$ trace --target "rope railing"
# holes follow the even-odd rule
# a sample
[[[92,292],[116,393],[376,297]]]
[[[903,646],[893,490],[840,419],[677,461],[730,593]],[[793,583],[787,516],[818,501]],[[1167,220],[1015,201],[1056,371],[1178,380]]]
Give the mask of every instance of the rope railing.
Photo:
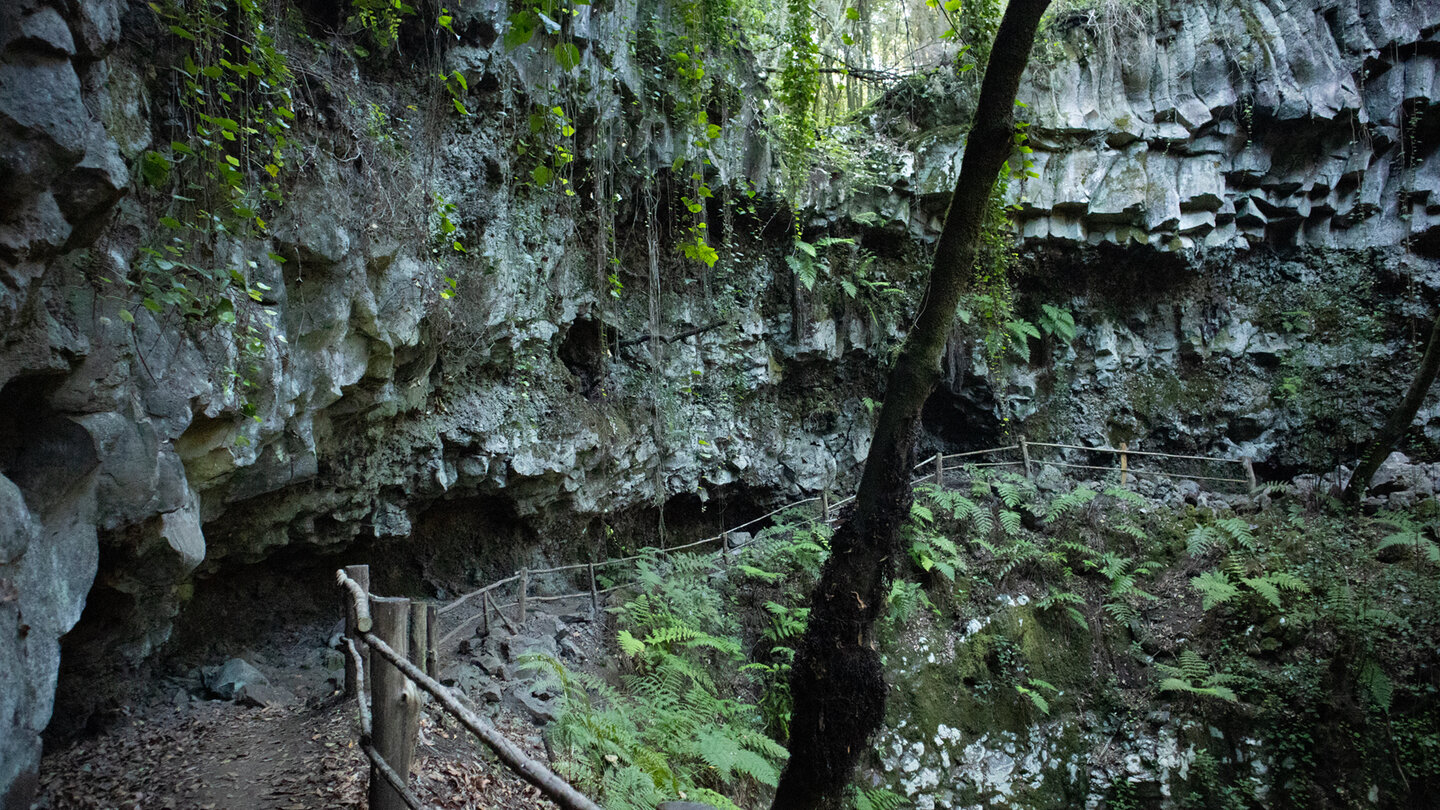
[[[801,518],[796,525],[830,524],[839,518],[839,509],[855,501],[854,493],[832,502],[827,493],[789,503],[711,536],[682,545],[652,549],[619,558],[520,571],[457,597],[443,605],[416,606],[409,642],[402,643],[418,666],[380,638],[384,633],[370,607],[372,599],[382,605],[406,600],[382,599],[368,594],[368,566],[356,566],[337,572],[337,581],[346,593],[347,691],[359,697],[361,748],[372,763],[371,810],[422,810],[423,806],[406,785],[403,776],[381,755],[373,740],[376,723],[415,725],[405,712],[418,712],[418,706],[405,706],[404,693],[390,695],[382,705],[374,695],[368,705],[365,696],[367,666],[392,666],[414,687],[425,691],[497,755],[502,762],[566,810],[599,810],[598,806],[543,765],[530,758],[435,679],[439,675],[436,653],[481,622],[489,630],[492,614],[514,632],[525,622],[529,603],[549,603],[589,597],[592,612],[599,609],[599,597],[630,586],[623,582],[598,587],[595,571],[600,568],[634,562],[651,553],[672,554],[720,542],[719,554],[735,554],[767,537],[764,531],[737,543],[730,537],[780,514],[819,502],[819,513]],[[944,488],[947,473],[967,468],[1023,467],[1026,477],[1034,479],[1036,463],[1062,468],[1119,473],[1122,486],[1128,475],[1146,475],[1249,485],[1252,492],[1257,486],[1250,460],[1175,454],[1104,447],[1090,447],[1044,442],[1028,442],[1022,435],[1016,444],[952,454],[935,454],[913,466],[914,472],[929,470],[911,481],[913,485],[932,481]],[[1247,478],[1181,474],[1158,470],[1134,470],[1127,465],[1130,456],[1243,465]],[[530,594],[532,577],[588,572],[589,590],[554,594]],[[1032,458],[1031,448],[1104,453],[1119,456],[1119,467]],[[439,618],[478,602],[480,612],[461,619],[448,633],[438,635]],[[947,462],[1018,451],[1021,457],[1015,460],[969,461],[947,467]],[[513,600],[497,604],[496,593],[508,586],[517,585]],[[384,663],[364,660],[357,642],[379,656]],[[376,679],[369,679],[372,693],[377,690]],[[413,632],[427,639],[417,645]],[[386,788],[377,789],[377,775]],[[380,616],[395,615],[388,608]],[[516,622],[507,614],[514,609]]]
[[[1018,442],[998,447],[947,454],[935,454],[916,464],[913,469],[919,471],[931,468],[935,470],[912,480],[912,484],[934,481],[943,486],[945,474],[960,468],[993,469],[1024,466],[1027,477],[1033,478],[1036,464],[1060,468],[1121,473],[1122,483],[1129,476],[1155,476],[1221,483],[1248,484],[1253,491],[1256,485],[1250,460],[1134,450],[1101,446],[1094,447],[1048,442],[1031,442],[1021,436]],[[498,589],[519,582],[528,593],[528,583],[531,577],[589,570],[592,580],[590,590],[547,595],[523,596],[499,605],[482,601],[481,614],[467,618],[441,638],[442,647],[453,641],[477,623],[488,620],[488,611],[500,612],[524,606],[527,601],[554,602],[589,597],[593,604],[600,595],[618,590],[620,584],[601,589],[593,581],[595,569],[632,563],[642,558],[644,552],[590,563],[580,563],[541,569],[527,569],[460,596],[438,609],[441,615],[447,614]],[[823,494],[790,502],[714,535],[681,545],[655,549],[662,554],[677,553],[716,543],[721,543],[720,553],[735,552],[755,541],[732,543],[728,538],[784,512],[820,502],[822,514],[801,519],[798,525],[808,525],[819,522],[829,525],[838,519],[838,509],[856,500],[853,494],[832,502]],[[1174,473],[1160,470],[1129,468],[1129,456],[1136,456],[1243,465],[1247,478]],[[1031,448],[1039,448],[1103,453],[1120,456],[1120,467],[1115,467],[1031,458]],[[1018,451],[1022,458],[1011,460],[974,461],[948,466],[947,462]],[[523,613],[517,617],[523,623]]]

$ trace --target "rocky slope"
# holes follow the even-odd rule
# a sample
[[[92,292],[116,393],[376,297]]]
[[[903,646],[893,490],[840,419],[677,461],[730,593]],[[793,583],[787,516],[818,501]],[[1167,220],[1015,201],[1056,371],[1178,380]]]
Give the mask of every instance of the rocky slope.
[[[170,142],[187,138],[175,73],[188,46],[139,2],[22,0],[0,9],[0,183],[10,190],[0,211],[0,683],[0,792],[21,803],[30,789],[65,647],[72,717],[84,715],[95,678],[151,656],[202,576],[274,556],[354,547],[421,560],[429,577],[461,585],[469,574],[445,557],[602,552],[610,529],[652,528],[661,507],[669,524],[707,520],[707,502],[744,505],[844,483],[868,446],[865,396],[873,396],[905,302],[886,299],[875,312],[833,290],[805,291],[784,267],[791,236],[773,192],[774,163],[757,106],[761,86],[742,58],[727,66],[709,111],[719,129],[697,145],[665,54],[685,23],[650,2],[592,8],[514,51],[503,44],[509,10],[491,2],[461,3],[443,40],[407,21],[392,52],[358,55],[360,37],[322,4],[298,3],[271,26],[291,66],[294,122],[277,205],[257,234],[202,243],[194,263],[236,271],[230,315],[140,304],[157,281],[202,284],[184,269],[158,275],[146,251],[167,244],[163,217],[184,187],[151,173],[155,153],[186,165]],[[1363,429],[1405,371],[1375,362],[1407,346],[1407,319],[1428,316],[1436,283],[1436,129],[1431,120],[1437,11],[1427,3],[1273,2],[1162,5],[1155,13],[1061,19],[1028,90],[1038,177],[1014,184],[1033,272],[1022,281],[1024,307],[1056,302],[1076,311],[1080,334],[988,375],[981,356],[957,343],[949,388],[931,414],[937,441],[976,442],[1014,416],[1034,435],[1247,452],[1282,469],[1324,462],[1346,448],[1310,438]],[[881,277],[902,286],[921,265],[957,164],[959,107],[925,102],[947,92],[939,79],[906,87],[921,103],[878,113],[879,186],[826,178],[814,188],[815,210],[874,252]],[[719,197],[697,214],[722,252],[713,271],[683,257],[677,247],[698,225],[678,158],[688,158]],[[515,145],[570,154],[574,197],[535,176],[536,157]]]

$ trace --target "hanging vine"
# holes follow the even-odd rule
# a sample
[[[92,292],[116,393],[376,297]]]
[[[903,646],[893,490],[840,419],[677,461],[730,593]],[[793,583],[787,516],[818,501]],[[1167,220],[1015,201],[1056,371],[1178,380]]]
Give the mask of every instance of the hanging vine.
[[[787,11],[782,70],[777,81],[776,94],[785,111],[781,129],[781,144],[785,167],[785,192],[793,200],[798,200],[810,167],[810,155],[815,145],[815,106],[820,85],[818,69],[819,51],[814,34],[809,0],[787,0]]]

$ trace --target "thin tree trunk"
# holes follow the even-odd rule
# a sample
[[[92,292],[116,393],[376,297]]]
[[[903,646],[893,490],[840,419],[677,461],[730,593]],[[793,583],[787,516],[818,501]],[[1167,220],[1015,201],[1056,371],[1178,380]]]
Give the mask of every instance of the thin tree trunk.
[[[967,143],[960,173],[936,250],[929,284],[920,312],[891,373],[851,518],[839,528],[831,543],[831,552],[812,597],[809,626],[799,645],[790,683],[793,699],[790,758],[774,798],[774,810],[837,809],[844,806],[846,792],[856,761],[883,720],[886,690],[872,629],[886,598],[899,548],[898,535],[911,499],[909,480],[922,406],[940,378],[940,360],[960,298],[969,285],[989,198],[1001,166],[1013,150],[1013,103],[1041,17],[1050,0],[1011,0],[997,33]]]
[[[1440,316],[1434,323],[1416,375],[1405,397],[1392,414],[1378,434],[1345,489],[1344,498],[1347,503],[1357,504],[1362,500],[1371,481],[1381,465],[1408,430],[1440,370]]]

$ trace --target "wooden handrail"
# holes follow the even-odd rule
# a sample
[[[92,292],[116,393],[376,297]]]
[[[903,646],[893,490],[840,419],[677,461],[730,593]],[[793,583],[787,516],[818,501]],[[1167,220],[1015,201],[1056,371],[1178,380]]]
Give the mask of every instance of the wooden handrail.
[[[1101,452],[1119,455],[1131,455],[1226,463],[1248,464],[1246,459],[1233,459],[1100,447],[1092,447],[1046,442],[1023,442],[994,448],[959,452],[954,454],[934,454],[914,466],[917,471],[934,463],[938,457],[941,461],[1015,451],[1025,451],[1027,447],[1039,447]],[[658,550],[663,554],[683,551],[723,540],[726,535],[741,531],[785,511],[823,500],[820,495],[788,503],[715,535],[682,545]],[[530,575],[560,573],[590,569],[592,573],[595,567],[629,563],[642,559],[643,553],[588,563],[580,563],[528,571]],[[482,596],[498,588],[520,580],[521,576],[516,574],[463,595],[437,609],[440,614],[449,613],[474,598]],[[1210,476],[1186,475],[1149,470],[1132,469],[1128,473],[1207,481],[1246,484],[1249,480]],[[1115,468],[1034,459],[1034,463],[1074,469],[1086,469],[1108,471]],[[1023,466],[1025,461],[972,462],[961,465],[979,468]],[[539,601],[556,601],[589,595],[588,591],[533,598]],[[839,508],[855,500],[854,494],[827,504],[833,519]],[[472,622],[473,618],[467,620],[441,638],[441,644],[447,643]],[[753,540],[731,546],[731,550],[738,550],[752,544]],[[806,518],[799,525],[806,525],[819,522],[821,518]],[[607,593],[622,586],[596,590],[594,594]],[[504,604],[500,609],[517,606],[518,601]],[[923,477],[913,483],[924,482]]]
[[[1241,464],[1245,463],[1245,459],[1235,459],[1164,453],[1151,451],[1125,450],[1106,447],[1089,447],[1061,444],[1037,442],[1032,441],[1027,443],[1032,447],[1046,447],[1108,453],[1113,454],[1141,455],[1189,460],[1206,461],[1220,463],[1232,463]]]

